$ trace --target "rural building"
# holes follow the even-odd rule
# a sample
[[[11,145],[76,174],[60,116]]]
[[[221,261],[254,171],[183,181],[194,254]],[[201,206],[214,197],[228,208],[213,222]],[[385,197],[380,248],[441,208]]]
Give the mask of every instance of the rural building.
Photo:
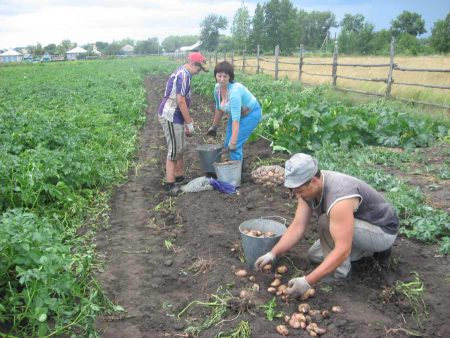
[[[199,40],[194,44],[190,46],[185,46],[181,47],[176,51],[179,52],[184,52],[197,51],[200,46],[202,45],[202,41]]]
[[[84,54],[88,52],[84,49],[80,47],[76,47],[66,52],[66,60],[77,60],[80,54]]]
[[[0,54],[0,62],[2,63],[21,62],[22,62],[23,58],[23,54],[20,53],[12,49],[10,49]]]
[[[134,47],[128,44],[124,46],[121,49],[121,53],[122,55],[126,55],[129,56],[134,54]]]

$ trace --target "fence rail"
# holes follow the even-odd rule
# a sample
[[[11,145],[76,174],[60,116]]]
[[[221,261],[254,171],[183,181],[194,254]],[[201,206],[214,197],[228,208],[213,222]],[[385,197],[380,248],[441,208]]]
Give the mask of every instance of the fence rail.
[[[256,56],[247,54],[245,50],[237,59],[233,50],[230,54],[229,52],[231,63],[245,73],[246,69],[256,69],[256,73],[273,73],[275,80],[279,79],[280,72],[298,72],[298,81],[302,82],[302,75],[325,77],[331,77],[331,83],[334,89],[343,91],[375,96],[383,96],[387,98],[393,98],[403,101],[442,108],[450,110],[449,105],[404,98],[397,96],[392,96],[392,86],[409,86],[436,89],[445,90],[450,90],[450,86],[442,84],[419,83],[407,82],[395,80],[394,71],[409,72],[419,72],[450,73],[450,69],[422,68],[417,68],[403,67],[394,62],[394,57],[395,39],[392,38],[390,48],[389,63],[375,63],[371,64],[357,63],[344,63],[338,62],[339,56],[337,43],[335,43],[332,62],[317,62],[305,61],[303,44],[300,45],[300,53],[298,62],[286,61],[280,61],[279,45],[275,47],[274,56],[269,58],[260,56],[259,44],[257,47]],[[357,77],[338,74],[338,67],[388,68],[387,77]],[[344,79],[354,81],[359,81],[381,83],[385,83],[386,87],[383,94],[370,92],[357,89],[345,88],[337,85],[339,79]],[[318,73],[304,70],[304,66],[330,66],[331,74]],[[208,58],[211,66],[213,55],[216,63],[218,62],[218,52],[210,53]],[[298,66],[296,70],[280,68],[280,65],[293,65]],[[256,65],[252,65],[247,62],[250,60],[256,60]],[[223,60],[227,60],[227,53],[223,52]],[[274,67],[268,70],[267,64]],[[264,67],[260,64],[263,63]]]

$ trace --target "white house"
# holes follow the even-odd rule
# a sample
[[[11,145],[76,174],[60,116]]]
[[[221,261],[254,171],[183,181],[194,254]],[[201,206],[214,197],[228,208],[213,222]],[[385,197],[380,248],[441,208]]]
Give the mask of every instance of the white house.
[[[80,47],[76,47],[66,52],[66,60],[77,60],[79,54],[83,54],[88,52],[84,49]]]
[[[134,54],[134,47],[128,44],[127,44],[121,48],[121,51],[123,55],[125,55],[129,56]]]
[[[10,49],[4,52],[5,53],[0,54],[0,62],[4,63],[17,62],[21,62],[23,59],[23,54],[20,53],[12,49]]]
[[[199,49],[197,48],[202,45],[202,41],[199,40],[194,44],[190,46],[187,46],[181,47],[176,51],[182,52],[186,52],[195,50]]]

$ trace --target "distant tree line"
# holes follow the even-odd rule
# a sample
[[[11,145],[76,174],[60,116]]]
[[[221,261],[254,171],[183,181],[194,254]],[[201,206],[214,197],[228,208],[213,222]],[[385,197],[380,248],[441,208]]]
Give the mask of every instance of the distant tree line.
[[[234,51],[239,52],[245,50],[249,53],[254,53],[259,44],[261,53],[273,53],[275,46],[279,45],[282,54],[287,55],[298,52],[300,44],[303,44],[306,51],[314,51],[331,52],[337,39],[340,54],[350,54],[367,55],[388,54],[392,36],[396,37],[396,53],[413,55],[450,52],[450,13],[443,19],[435,22],[429,38],[419,38],[422,34],[426,33],[425,22],[420,14],[405,11],[392,20],[390,29],[375,31],[374,26],[361,14],[345,14],[341,21],[337,22],[335,14],[330,11],[307,11],[295,7],[290,0],[271,0],[264,3],[258,3],[252,17],[243,0],[235,14],[230,28],[231,37],[219,33],[228,28],[228,21],[225,17],[212,13],[205,17],[200,24],[200,35],[169,36],[160,43],[157,37],[136,41],[129,38],[109,43],[100,41],[95,42],[97,50],[106,56],[120,54],[123,46],[128,44],[134,47],[135,54],[154,54],[162,52],[173,52],[183,46],[190,46],[199,40],[203,42],[200,48],[207,51]],[[58,45],[52,44],[42,47],[39,43],[35,46],[26,46],[30,53],[37,56],[47,53],[61,55],[77,45],[69,40],[64,40]],[[339,36],[330,36],[330,29],[340,27]],[[91,53],[92,44],[81,46]]]
[[[450,52],[450,12],[446,15],[445,19],[436,21],[433,26],[430,38],[418,38],[422,34],[426,33],[425,22],[420,14],[411,12],[405,11],[391,21],[391,28],[375,31],[373,24],[368,22],[362,14],[345,14],[343,19],[338,23],[334,14],[330,11],[313,11],[309,12],[295,7],[290,0],[271,0],[262,4],[257,4],[254,15],[250,15],[248,8],[243,1],[235,13],[231,27],[231,38],[219,36],[218,31],[229,28],[226,18],[213,14],[208,15],[200,24],[201,32],[200,38],[203,42],[202,48],[206,50],[245,50],[253,52],[258,44],[263,52],[273,53],[275,46],[279,45],[281,53],[289,55],[298,50],[301,42],[306,50],[317,51],[332,51],[335,38],[338,42],[340,53],[349,54],[388,54],[392,36],[396,37],[397,44],[395,52],[413,55],[431,53],[443,53]],[[340,27],[339,35],[335,37],[330,37],[330,29]]]

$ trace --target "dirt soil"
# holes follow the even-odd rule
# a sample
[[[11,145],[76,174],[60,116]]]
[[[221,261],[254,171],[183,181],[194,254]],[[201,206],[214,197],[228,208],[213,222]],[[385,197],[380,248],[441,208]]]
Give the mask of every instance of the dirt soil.
[[[215,337],[219,332],[232,330],[243,320],[250,324],[253,337],[282,337],[275,332],[276,326],[283,323],[282,319],[268,320],[261,306],[273,298],[266,290],[274,277],[271,273],[249,271],[260,287],[260,292],[251,292],[251,299],[239,300],[240,291],[253,285],[247,278],[235,277],[234,270],[245,267],[240,258],[243,252],[231,250],[240,244],[239,225],[246,220],[267,216],[280,216],[292,221],[296,204],[282,187],[268,188],[252,183],[250,176],[251,169],[263,160],[270,160],[272,156],[269,144],[261,139],[244,147],[245,164],[239,195],[226,195],[215,190],[197,193],[185,193],[175,198],[166,197],[164,188],[165,141],[155,113],[165,86],[166,76],[155,76],[145,80],[148,96],[147,121],[141,132],[140,143],[135,166],[130,170],[127,181],[116,189],[110,202],[109,226],[97,234],[97,252],[106,262],[98,277],[111,300],[125,308],[125,312],[99,318],[97,324],[101,337],[123,337],[189,337],[184,331],[190,326],[198,326],[206,320],[212,309],[195,303],[178,318],[180,311],[193,301],[205,302],[218,300],[211,295],[234,295],[226,313],[217,324],[201,332],[199,337]],[[353,265],[351,278],[344,282],[318,283],[316,296],[308,300],[313,309],[328,309],[337,304],[346,311],[342,314],[332,314],[330,319],[315,319],[320,326],[327,329],[326,337],[408,337],[412,335],[427,337],[450,337],[450,272],[449,257],[437,256],[437,247],[399,237],[393,249],[393,257],[389,270],[382,270],[372,257]],[[185,162],[188,176],[192,178],[203,175],[195,145],[207,142],[203,137],[212,118],[211,105],[212,98],[193,95],[191,111],[198,129],[196,135],[188,140]],[[422,314],[426,312],[429,316],[419,325],[413,318],[413,309],[407,300],[390,292],[397,281],[409,282],[413,280],[412,272],[417,272],[425,285],[424,306],[418,308]],[[318,236],[313,222],[302,241],[279,261],[289,266],[289,272],[282,279],[286,283],[295,272],[300,273],[311,271],[315,267],[307,261],[307,249]],[[290,314],[295,311],[300,301],[294,300],[287,303],[277,298],[277,310]],[[448,190],[439,195],[437,190],[433,196],[437,205],[449,206]],[[290,336],[309,337],[307,331],[290,329]],[[222,133],[216,142],[222,142],[224,127]]]

